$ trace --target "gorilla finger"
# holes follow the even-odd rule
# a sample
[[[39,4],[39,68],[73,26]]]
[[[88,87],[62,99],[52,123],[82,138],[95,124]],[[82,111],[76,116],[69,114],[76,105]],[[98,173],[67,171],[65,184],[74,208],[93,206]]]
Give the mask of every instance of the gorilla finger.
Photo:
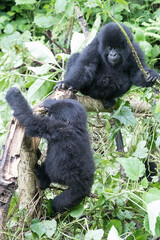
[[[145,76],[145,81],[148,82],[152,81],[152,77],[153,78],[150,74],[149,72],[146,78]]]
[[[60,90],[62,87],[62,83],[58,83],[54,88],[54,90]]]
[[[71,86],[67,89],[70,91],[74,90],[73,89],[73,87]]]
[[[157,76],[155,76],[152,80],[152,82],[156,82],[154,81],[158,80]]]

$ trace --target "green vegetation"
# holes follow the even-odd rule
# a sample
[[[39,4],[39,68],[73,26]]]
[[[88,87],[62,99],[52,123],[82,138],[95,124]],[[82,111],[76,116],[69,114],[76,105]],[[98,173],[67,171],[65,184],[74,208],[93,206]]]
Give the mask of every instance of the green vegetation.
[[[18,189],[15,193],[11,201],[9,213],[10,218],[7,224],[6,239],[24,239],[28,240],[51,239],[57,240],[70,239],[99,240],[103,239],[114,240],[126,239],[131,240],[142,240],[151,239],[156,236],[160,236],[160,185],[158,181],[160,162],[160,127],[160,96],[154,94],[151,88],[145,89],[134,87],[126,94],[133,98],[147,101],[151,106],[152,113],[139,114],[131,109],[129,102],[120,97],[119,101],[119,108],[112,117],[116,119],[114,126],[111,125],[109,113],[88,113],[88,124],[96,166],[95,180],[92,190],[96,197],[90,197],[70,211],[54,218],[51,212],[50,200],[56,193],[55,188],[45,190],[43,206],[39,209],[38,218],[30,219],[24,210],[18,209],[12,214],[13,210],[18,202]],[[11,118],[11,111],[5,100],[6,91],[14,85],[19,87],[32,106],[52,93],[56,81],[63,78],[66,62],[71,52],[80,50],[87,44],[75,15],[73,7],[78,6],[86,20],[91,33],[88,42],[92,39],[103,24],[111,21],[107,14],[108,12],[114,16],[117,21],[121,21],[131,28],[137,41],[145,52],[147,61],[150,65],[159,71],[160,65],[160,0],[136,0],[132,1],[118,0],[113,1],[95,0],[24,0],[1,0],[0,9],[0,104],[0,147],[4,143],[7,129],[7,124]],[[121,158],[116,150],[115,137],[121,127],[125,149],[125,155]],[[145,174],[145,162],[148,166],[150,160],[157,163],[157,176],[152,177],[152,182],[148,181]],[[120,164],[123,166],[126,176],[121,176],[120,169]]]

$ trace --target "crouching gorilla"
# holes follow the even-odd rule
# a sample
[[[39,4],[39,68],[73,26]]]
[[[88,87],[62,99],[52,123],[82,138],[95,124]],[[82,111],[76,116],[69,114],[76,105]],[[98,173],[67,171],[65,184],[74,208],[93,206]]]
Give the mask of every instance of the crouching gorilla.
[[[97,99],[101,99],[103,103],[105,108],[109,108],[113,106],[115,102],[114,98],[119,97],[128,91],[132,85],[147,87],[152,86],[159,75],[155,70],[151,69],[147,66],[145,62],[143,53],[137,43],[134,42],[133,36],[129,28],[121,23],[121,25],[126,32],[133,45],[144,68],[148,74],[145,78],[143,74],[139,69],[129,46],[123,34],[120,29],[115,23],[112,22],[105,25],[96,36],[92,42],[80,53],[76,53],[71,56],[68,61],[66,74],[64,80],[60,82],[56,85],[55,89],[67,88],[74,89],[79,91],[83,94]]]
[[[87,130],[87,115],[83,106],[75,100],[68,99],[62,100],[57,100],[47,99],[42,105],[48,110],[48,116],[40,116],[33,114],[32,110],[25,99],[17,88],[13,87],[7,92],[6,100],[14,111],[14,115],[25,128],[26,134],[32,137],[39,137],[47,139],[48,145],[47,156],[44,162],[37,168],[35,172],[39,182],[41,190],[47,188],[51,182],[67,185],[68,188],[52,200],[52,208],[54,212],[62,212],[79,203],[84,197],[89,195],[93,180],[95,168],[94,162],[91,150],[89,138]]]

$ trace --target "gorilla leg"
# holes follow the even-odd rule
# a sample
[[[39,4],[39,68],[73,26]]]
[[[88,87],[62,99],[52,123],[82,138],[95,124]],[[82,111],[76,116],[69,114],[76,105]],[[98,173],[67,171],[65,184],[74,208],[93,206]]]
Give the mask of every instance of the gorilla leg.
[[[38,180],[39,185],[41,190],[43,190],[47,188],[47,186],[48,188],[51,182],[50,179],[46,173],[45,168],[44,162],[43,164],[42,162],[41,166],[37,164],[37,165],[34,172]]]
[[[69,187],[65,190],[59,195],[55,197],[52,201],[52,210],[55,212],[59,212],[61,213],[76,205],[82,201],[82,200],[85,196],[89,196],[90,192],[90,187],[87,188],[89,189],[76,185],[78,186],[75,186]]]

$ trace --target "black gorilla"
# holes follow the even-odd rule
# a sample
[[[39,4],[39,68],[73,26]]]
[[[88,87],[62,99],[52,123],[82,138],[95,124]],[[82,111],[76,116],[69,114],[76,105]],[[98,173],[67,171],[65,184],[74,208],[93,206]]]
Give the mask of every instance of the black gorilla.
[[[47,156],[44,162],[37,168],[35,172],[40,184],[40,188],[43,189],[47,188],[52,181],[58,183],[69,186],[68,188],[52,200],[52,209],[56,212],[62,212],[80,202],[84,197],[89,195],[93,180],[95,167],[91,150],[86,121],[87,121],[87,117],[86,112],[83,106],[75,100],[68,99],[62,100],[57,100],[47,99],[42,105],[48,110],[48,116],[43,116],[34,115],[30,107],[25,99],[17,88],[12,87],[7,93],[6,100],[14,111],[14,115],[25,128],[26,134],[32,137],[41,137],[47,139],[48,145]]]
[[[103,103],[105,108],[111,107],[115,104],[114,98],[121,96],[129,90],[132,85],[147,87],[152,86],[157,78],[159,77],[158,73],[154,70],[148,67],[145,62],[143,53],[137,43],[135,43],[131,32],[129,28],[121,23],[122,28],[123,27],[131,41],[145,70],[149,73],[146,79],[142,73],[139,69],[128,44],[123,34],[120,29],[115,23],[112,22],[105,25],[96,36],[92,42],[80,53],[75,53],[70,57],[67,65],[67,69],[64,81],[59,82],[54,89],[67,88],[72,88],[79,91],[84,94],[92,97],[97,99],[101,99]]]

